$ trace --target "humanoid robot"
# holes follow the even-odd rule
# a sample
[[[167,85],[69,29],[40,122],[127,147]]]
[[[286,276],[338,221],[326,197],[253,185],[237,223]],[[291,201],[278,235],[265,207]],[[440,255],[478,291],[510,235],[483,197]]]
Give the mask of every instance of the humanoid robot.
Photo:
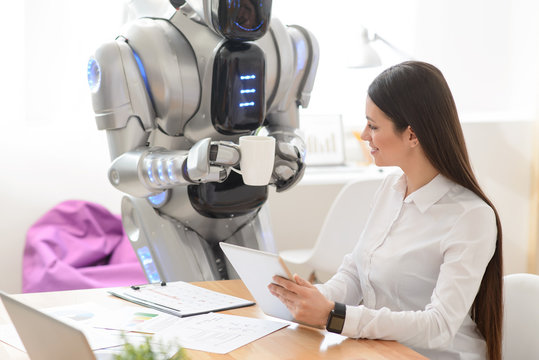
[[[88,79],[98,129],[106,131],[112,163],[108,173],[109,181],[124,194],[121,207],[123,225],[150,283],[170,280],[197,281],[236,278],[237,274],[226,260],[218,244],[222,241],[272,252],[276,252],[265,204],[268,197],[268,186],[247,186],[231,167],[238,167],[241,154],[238,137],[262,131],[276,139],[275,162],[270,184],[279,192],[289,189],[300,180],[304,172],[305,145],[299,134],[298,107],[308,105],[318,62],[318,46],[314,37],[301,26],[285,26],[271,15],[271,0],[203,0],[186,2],[180,0],[167,3],[165,14],[142,17],[127,23],[117,38],[99,47],[88,63]]]

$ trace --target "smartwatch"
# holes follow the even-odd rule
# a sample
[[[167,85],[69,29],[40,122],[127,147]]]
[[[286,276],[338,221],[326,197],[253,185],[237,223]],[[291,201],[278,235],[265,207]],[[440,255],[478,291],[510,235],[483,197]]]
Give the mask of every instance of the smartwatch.
[[[344,325],[346,314],[346,305],[341,303],[335,302],[334,308],[329,314],[326,326],[327,331],[339,334],[341,334]]]

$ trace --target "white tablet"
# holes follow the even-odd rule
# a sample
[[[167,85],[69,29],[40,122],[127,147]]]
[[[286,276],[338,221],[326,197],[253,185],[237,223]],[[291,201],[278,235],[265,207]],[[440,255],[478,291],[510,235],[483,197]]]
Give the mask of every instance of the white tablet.
[[[226,256],[246,286],[253,296],[256,302],[265,314],[287,320],[293,320],[293,316],[282,302],[276,297],[269,292],[268,285],[273,282],[272,278],[276,275],[286,278],[292,279],[292,275],[281,258],[276,254],[271,253],[226,243],[220,241],[220,245]]]

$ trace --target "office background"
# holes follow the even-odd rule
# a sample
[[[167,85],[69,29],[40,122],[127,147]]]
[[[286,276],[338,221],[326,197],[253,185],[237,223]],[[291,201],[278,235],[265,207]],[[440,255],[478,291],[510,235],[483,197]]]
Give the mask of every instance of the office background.
[[[274,0],[274,15],[287,24],[301,24],[313,32],[320,42],[321,53],[319,72],[309,108],[301,112],[306,115],[342,115],[345,135],[363,128],[365,91],[371,79],[385,67],[404,59],[379,43],[373,45],[383,57],[383,67],[353,71],[347,67],[348,55],[359,37],[359,24],[379,34],[416,59],[432,62],[443,71],[452,89],[458,106],[474,168],[487,193],[498,207],[505,232],[505,273],[523,272],[527,270],[530,224],[533,163],[538,161],[533,152],[535,125],[539,116],[539,25],[536,20],[539,4],[526,0],[480,0],[472,1],[386,0],[382,1],[338,0],[330,2],[318,0]],[[0,221],[0,289],[20,293],[22,256],[26,229],[45,212],[61,201],[69,199],[82,199],[102,204],[114,213],[119,213],[121,195],[106,180],[109,158],[105,134],[96,128],[87,87],[85,70],[88,57],[99,44],[115,37],[123,20],[123,1],[95,0],[91,4],[78,0],[27,0],[0,4],[4,19],[0,25],[3,51],[0,64],[3,68],[0,123],[3,131],[0,157],[2,161]],[[304,183],[283,194],[270,193],[270,207],[276,241],[280,250],[312,245],[332,199],[343,185],[327,168],[327,176],[306,178]],[[356,159],[355,154],[348,153],[347,159]]]

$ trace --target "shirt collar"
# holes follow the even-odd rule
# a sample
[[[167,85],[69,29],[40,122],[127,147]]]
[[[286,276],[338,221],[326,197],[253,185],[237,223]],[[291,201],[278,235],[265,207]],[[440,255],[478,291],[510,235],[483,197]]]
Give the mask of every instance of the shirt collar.
[[[453,182],[442,175],[440,173],[428,183],[407,196],[404,200],[404,203],[409,203],[414,202],[420,211],[422,213],[423,213],[446,194],[454,184]],[[394,184],[393,188],[404,196],[407,184],[406,177],[404,173],[399,180]]]

